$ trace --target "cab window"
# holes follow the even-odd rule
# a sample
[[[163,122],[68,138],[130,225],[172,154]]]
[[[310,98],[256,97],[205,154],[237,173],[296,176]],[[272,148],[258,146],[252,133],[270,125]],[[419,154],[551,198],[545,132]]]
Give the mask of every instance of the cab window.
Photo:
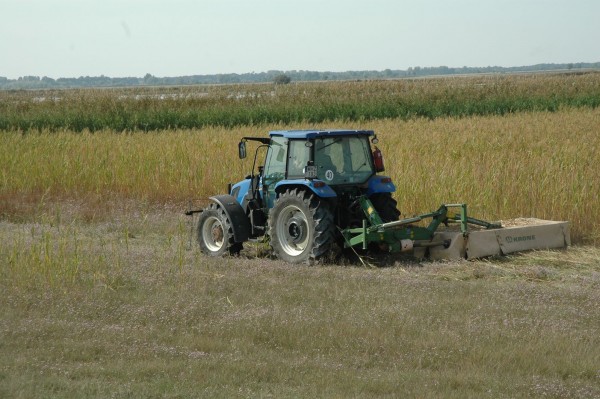
[[[304,176],[304,170],[309,160],[310,152],[310,148],[306,146],[307,141],[303,140],[290,140],[289,145],[288,168],[288,178],[300,178]]]
[[[357,136],[339,136],[318,138],[315,142],[314,162],[317,167],[317,176],[328,184],[354,184],[366,182],[375,172],[372,165],[370,147],[367,136],[355,135]]]
[[[267,155],[264,174],[264,184],[270,185],[284,179],[287,157],[287,141],[285,138],[278,136],[273,136],[271,141]]]

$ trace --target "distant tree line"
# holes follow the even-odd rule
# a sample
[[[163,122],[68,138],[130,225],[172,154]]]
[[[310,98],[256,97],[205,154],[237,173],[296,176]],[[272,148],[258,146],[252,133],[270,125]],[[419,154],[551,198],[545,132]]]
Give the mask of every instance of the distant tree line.
[[[595,63],[539,64],[530,66],[510,67],[500,67],[496,66],[484,67],[465,67],[456,68],[444,66],[434,67],[411,67],[406,70],[360,71],[332,72],[325,72],[298,70],[284,71],[274,70],[258,73],[198,75],[173,77],[157,77],[149,73],[142,77],[127,77],[113,78],[102,75],[98,77],[82,76],[75,78],[61,78],[55,79],[45,76],[24,76],[17,79],[10,79],[0,76],[0,90],[28,89],[74,88],[97,87],[121,87],[144,86],[222,84],[248,83],[288,83],[292,81],[362,80],[394,79],[441,75],[456,75],[490,73],[505,73],[551,71],[582,69],[600,69],[600,62]]]

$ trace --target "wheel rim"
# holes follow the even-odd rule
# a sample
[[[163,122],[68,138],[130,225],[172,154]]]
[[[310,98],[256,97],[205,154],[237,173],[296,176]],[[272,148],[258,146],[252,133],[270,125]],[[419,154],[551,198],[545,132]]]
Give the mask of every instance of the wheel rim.
[[[276,222],[277,235],[282,248],[288,255],[297,256],[304,252],[309,243],[309,230],[307,218],[303,211],[296,206],[292,205],[289,205],[282,210]]]
[[[202,227],[202,239],[204,243],[208,250],[216,252],[222,248],[224,244],[224,231],[222,222],[218,218],[214,216],[208,217]]]

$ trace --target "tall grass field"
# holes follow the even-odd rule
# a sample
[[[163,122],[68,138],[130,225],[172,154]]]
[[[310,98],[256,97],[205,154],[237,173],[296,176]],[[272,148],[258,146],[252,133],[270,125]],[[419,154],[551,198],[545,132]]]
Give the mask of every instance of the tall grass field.
[[[585,398],[600,397],[600,173],[600,74],[588,74],[501,76],[390,81],[182,87],[170,88],[0,92],[0,398],[149,397],[312,397]],[[183,215],[185,208],[205,206],[208,196],[223,193],[228,183],[239,181],[252,170],[253,146],[244,161],[237,158],[237,143],[242,136],[266,136],[269,130],[300,128],[374,129],[390,176],[398,189],[394,195],[404,216],[435,210],[443,203],[466,202],[472,216],[490,220],[530,217],[570,221],[574,246],[564,251],[541,251],[476,261],[422,262],[401,256],[369,259],[372,268],[350,262],[311,267],[289,265],[271,258],[265,243],[247,244],[240,257],[212,258],[202,255],[193,240],[194,220]]]
[[[529,217],[571,221],[573,238],[578,243],[598,242],[600,221],[600,177],[597,167],[600,163],[600,110],[583,108],[548,112],[530,112],[499,116],[403,120],[388,119],[366,122],[330,122],[318,127],[370,128],[377,132],[385,158],[387,171],[397,186],[396,198],[402,212],[408,215],[434,210],[442,203],[466,202],[474,215],[490,219]],[[152,203],[176,203],[184,207],[189,200],[200,200],[225,191],[228,183],[240,180],[251,171],[253,156],[241,162],[237,157],[237,143],[243,135],[266,136],[269,130],[285,128],[304,128],[315,125],[305,123],[292,125],[267,125],[233,128],[214,127],[189,130],[165,130],[151,133],[137,132],[120,134],[107,130],[96,132],[49,131],[25,133],[9,132],[0,135],[0,159],[4,160],[0,178],[2,199],[0,211],[7,219],[30,213],[30,206],[49,200],[55,201],[84,199],[102,202],[104,198],[119,198],[148,201]]]

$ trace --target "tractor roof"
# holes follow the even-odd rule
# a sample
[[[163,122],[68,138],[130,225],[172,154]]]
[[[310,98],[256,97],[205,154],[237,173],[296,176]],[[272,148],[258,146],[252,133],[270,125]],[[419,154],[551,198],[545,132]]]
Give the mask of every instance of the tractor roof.
[[[373,136],[375,131],[369,130],[343,130],[339,129],[337,130],[289,130],[273,131],[269,132],[269,136],[282,136],[286,138],[295,139],[309,139],[318,137],[337,136],[360,135]]]

